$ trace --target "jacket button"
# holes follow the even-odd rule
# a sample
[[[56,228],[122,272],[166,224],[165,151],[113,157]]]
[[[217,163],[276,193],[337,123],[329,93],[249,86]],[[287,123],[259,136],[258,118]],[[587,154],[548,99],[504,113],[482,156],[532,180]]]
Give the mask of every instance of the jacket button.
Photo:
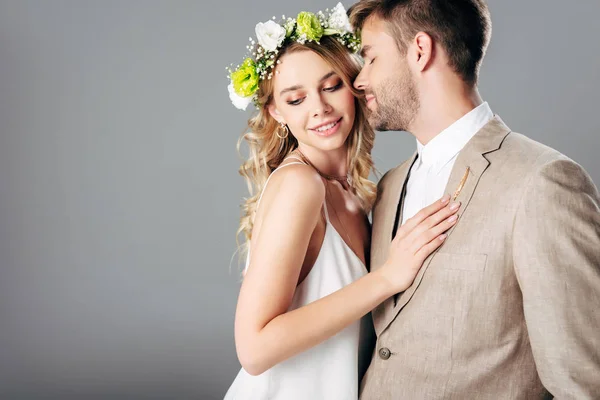
[[[387,348],[385,347],[383,347],[379,349],[379,352],[378,352],[381,359],[385,360],[389,359],[391,355],[391,351]]]

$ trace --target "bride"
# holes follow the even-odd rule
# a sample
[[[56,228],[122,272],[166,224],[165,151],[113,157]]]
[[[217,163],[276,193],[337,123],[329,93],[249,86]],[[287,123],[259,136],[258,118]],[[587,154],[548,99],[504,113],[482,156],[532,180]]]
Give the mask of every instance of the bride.
[[[448,207],[449,198],[445,197],[426,208],[401,227],[391,245],[389,258],[383,267],[369,274],[366,262],[370,239],[370,227],[367,215],[375,199],[375,185],[367,179],[372,169],[371,151],[375,134],[367,121],[364,97],[351,86],[362,67],[356,53],[360,44],[351,29],[343,6],[339,3],[331,12],[315,14],[304,12],[278,23],[272,20],[256,25],[257,43],[251,40],[248,58],[230,74],[229,96],[236,107],[244,109],[253,102],[257,109],[243,137],[251,155],[239,170],[248,182],[252,195],[245,203],[239,231],[245,234],[248,260],[239,296],[235,321],[236,349],[242,368],[224,398],[228,400],[265,399],[287,400],[328,399],[358,399],[360,350],[371,351],[362,341],[360,321],[376,306],[391,296],[409,287],[426,257],[443,243],[445,231],[455,223],[454,211]]]

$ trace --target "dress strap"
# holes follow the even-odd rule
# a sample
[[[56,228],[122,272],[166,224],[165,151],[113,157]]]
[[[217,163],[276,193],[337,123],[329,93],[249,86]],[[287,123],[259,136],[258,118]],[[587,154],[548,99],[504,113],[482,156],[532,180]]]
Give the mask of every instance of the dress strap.
[[[295,156],[296,155],[290,155],[292,156],[288,156],[287,159],[297,160],[299,162],[305,165],[309,165],[307,163],[302,160],[302,159]]]
[[[258,200],[256,210],[258,210],[260,203],[261,200],[265,190],[270,180],[274,173],[278,172],[277,171],[290,165],[307,165],[307,164],[298,159],[294,157],[288,157],[291,159],[299,160],[298,162],[291,162],[287,164],[283,165],[281,165],[271,172],[271,173],[267,179]],[[244,270],[245,271],[247,271],[248,265],[249,267],[250,255],[250,251],[248,251],[246,259],[246,264]]]
[[[279,166],[274,170],[273,170],[267,179],[258,200],[256,209],[258,210],[259,205],[265,190],[272,176],[279,170],[291,165],[307,165],[306,163],[299,161],[301,162],[291,162],[287,164]],[[295,159],[297,158],[291,157],[289,157]]]
[[[326,197],[323,202],[323,209],[326,222],[330,223],[329,216],[326,203],[327,201]]]
[[[327,208],[326,203],[326,198],[323,203],[323,212],[325,219],[325,221],[329,223],[329,217]],[[300,161],[300,163],[304,164],[305,165],[309,165],[302,159],[294,156],[290,156],[289,159],[292,159]],[[314,166],[310,165],[310,166],[314,168]]]

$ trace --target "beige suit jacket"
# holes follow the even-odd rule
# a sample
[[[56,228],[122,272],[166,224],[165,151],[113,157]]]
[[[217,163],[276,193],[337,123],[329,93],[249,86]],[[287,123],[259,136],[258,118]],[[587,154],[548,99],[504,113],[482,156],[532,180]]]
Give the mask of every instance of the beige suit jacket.
[[[372,312],[377,341],[371,364],[361,384],[361,400],[442,399],[541,399],[554,397],[560,399],[600,399],[600,203],[598,191],[591,179],[579,165],[556,151],[512,131],[496,116],[478,132],[458,155],[445,192],[453,194],[469,166],[470,172],[457,200],[462,202],[459,221],[450,231],[445,243],[427,259],[411,287],[398,296],[388,299]],[[401,220],[403,189],[415,156],[386,174],[378,186],[378,197],[373,213],[371,269],[376,271],[386,259],[396,220]]]

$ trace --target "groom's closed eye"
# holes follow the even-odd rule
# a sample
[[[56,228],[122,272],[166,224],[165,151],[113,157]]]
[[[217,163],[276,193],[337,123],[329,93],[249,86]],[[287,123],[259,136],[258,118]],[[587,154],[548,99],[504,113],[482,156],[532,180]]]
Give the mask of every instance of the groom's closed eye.
[[[372,54],[370,54],[371,52],[369,51],[368,53],[366,52],[361,55],[362,58],[365,64],[366,65],[372,65],[376,57]]]
[[[367,54],[371,49],[372,47],[369,45],[365,45],[360,51],[360,55],[363,59],[367,58]]]

